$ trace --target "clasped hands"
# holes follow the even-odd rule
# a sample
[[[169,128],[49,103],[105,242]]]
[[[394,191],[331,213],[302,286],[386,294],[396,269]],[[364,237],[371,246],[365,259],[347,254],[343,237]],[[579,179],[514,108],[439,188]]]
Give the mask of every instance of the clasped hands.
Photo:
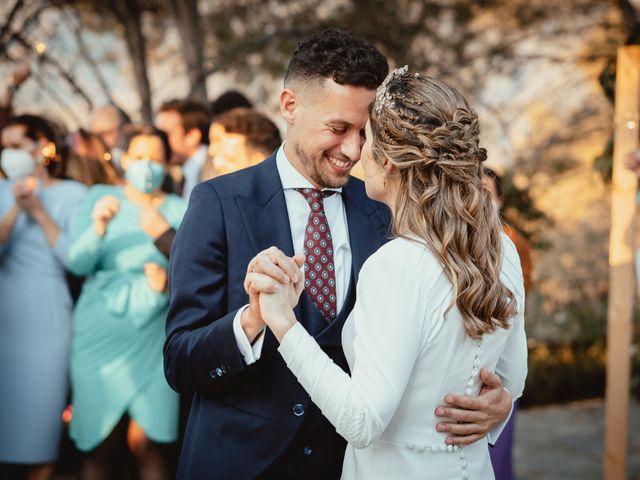
[[[13,184],[13,192],[16,205],[33,217],[36,217],[38,213],[44,210],[43,205],[36,191],[37,180],[31,176],[21,179],[15,180]]]
[[[304,256],[300,255],[289,257],[275,247],[270,247],[254,257],[248,265],[244,283],[245,292],[249,295],[250,303],[241,316],[241,324],[247,337],[251,342],[268,326],[280,343],[285,334],[297,321],[293,313],[294,308],[304,287],[304,276],[301,268],[304,263]],[[512,396],[503,386],[499,376],[482,367],[480,374],[483,385],[478,397],[470,397],[460,394],[449,394],[445,396],[443,404],[435,408],[435,416],[443,418],[436,426],[438,431],[450,434],[445,443],[452,445],[469,445],[484,437],[495,428],[506,420],[512,409]]]
[[[304,275],[300,268],[304,265],[305,256],[301,255],[289,257],[275,247],[270,247],[254,257],[248,265],[244,283],[244,288],[250,299],[250,304],[241,319],[242,326],[250,340],[261,332],[264,327],[268,326],[280,343],[286,333],[297,321],[293,313],[293,309],[297,304],[301,293],[304,288]]]

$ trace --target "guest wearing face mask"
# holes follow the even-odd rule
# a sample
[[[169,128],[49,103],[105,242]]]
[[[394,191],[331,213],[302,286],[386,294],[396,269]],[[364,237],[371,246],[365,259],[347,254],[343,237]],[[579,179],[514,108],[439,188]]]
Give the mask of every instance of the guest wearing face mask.
[[[122,183],[121,175],[112,162],[112,156],[106,144],[102,141],[100,137],[83,129],[80,129],[66,136],[66,142],[69,148],[67,175],[71,178],[76,180],[90,187],[97,184],[107,184],[114,185]]]
[[[0,182],[0,333],[0,463],[18,464],[16,470],[26,470],[29,479],[46,479],[52,477],[63,426],[62,417],[68,390],[68,359],[71,342],[72,300],[65,280],[69,227],[73,215],[86,193],[86,187],[74,181],[63,180],[65,160],[61,155],[54,126],[44,118],[32,115],[21,115],[9,119],[1,132],[2,149],[0,165],[7,179]]]
[[[118,174],[122,174],[121,161],[124,145],[133,127],[129,116],[120,108],[112,104],[108,104],[100,107],[94,111],[90,123],[90,127],[91,133],[99,137],[105,145],[110,153],[111,157],[111,165],[114,167]]]
[[[163,376],[162,349],[164,338],[164,321],[168,306],[167,283],[167,259],[154,243],[155,237],[170,227],[177,228],[187,207],[185,201],[176,195],[164,193],[161,189],[171,151],[166,135],[153,127],[142,127],[131,134],[121,163],[125,173],[123,185],[95,185],[82,206],[72,232],[72,242],[69,253],[69,265],[75,274],[88,276],[74,312],[74,333],[71,357],[71,371],[73,416],[69,432],[79,450],[87,452],[82,469],[82,478],[109,478],[113,457],[125,427],[129,447],[137,461],[140,478],[169,478],[169,471],[164,458],[162,444],[176,441],[178,421],[178,395],[169,388]],[[130,420],[127,425],[122,420],[125,414]]]

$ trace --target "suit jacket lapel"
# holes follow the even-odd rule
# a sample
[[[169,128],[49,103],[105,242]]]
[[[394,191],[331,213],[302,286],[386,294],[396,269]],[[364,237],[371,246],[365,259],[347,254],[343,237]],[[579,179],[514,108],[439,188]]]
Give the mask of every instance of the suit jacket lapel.
[[[250,196],[239,194],[235,199],[242,220],[253,250],[251,257],[271,246],[276,246],[288,256],[294,256],[294,250],[287,208],[282,185],[276,166],[275,153],[256,167],[255,174],[247,190]],[[305,293],[294,310],[296,316],[311,333],[316,329],[311,326],[312,312],[308,304],[313,308],[315,308],[311,302],[307,302]]]
[[[276,246],[289,256],[294,254],[291,232],[284,194],[282,186],[277,169],[274,154],[257,166],[253,177],[247,191],[250,195],[239,194],[234,198],[255,254],[271,246]]]

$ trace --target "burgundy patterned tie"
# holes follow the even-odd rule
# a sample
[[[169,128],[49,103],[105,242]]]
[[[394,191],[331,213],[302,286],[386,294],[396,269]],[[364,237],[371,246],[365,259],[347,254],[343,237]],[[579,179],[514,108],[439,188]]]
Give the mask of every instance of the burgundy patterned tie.
[[[330,190],[324,191],[308,188],[295,189],[302,194],[309,204],[311,210],[305,230],[304,245],[304,253],[306,260],[304,265],[305,275],[305,290],[328,323],[335,319],[337,312],[336,287],[332,238],[324,210],[323,199],[335,193]]]

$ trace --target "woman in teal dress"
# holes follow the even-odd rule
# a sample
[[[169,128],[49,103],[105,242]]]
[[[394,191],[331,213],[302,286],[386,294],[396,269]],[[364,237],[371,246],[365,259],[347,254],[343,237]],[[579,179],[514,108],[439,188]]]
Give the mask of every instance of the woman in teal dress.
[[[177,440],[179,396],[166,384],[163,372],[162,347],[164,340],[164,322],[168,307],[167,282],[167,259],[154,244],[152,229],[177,228],[187,207],[185,201],[176,195],[166,194],[160,190],[170,152],[167,139],[164,133],[151,127],[144,127],[132,133],[122,165],[125,170],[125,183],[119,186],[97,185],[92,188],[81,208],[72,231],[72,242],[69,252],[69,266],[74,274],[88,276],[74,312],[74,327],[71,358],[71,374],[73,415],[69,432],[80,451],[89,452],[83,463],[83,478],[101,478],[107,474],[119,435],[118,428],[125,413],[130,419],[127,435],[129,446],[137,461],[141,478],[169,478],[168,468],[163,458],[161,444]]]
[[[2,150],[0,164],[7,179],[0,179],[0,462],[20,465],[16,470],[25,470],[25,479],[52,479],[63,430],[62,413],[67,403],[69,356],[72,328],[72,300],[65,278],[70,228],[74,214],[87,192],[86,187],[74,181],[64,180],[66,160],[53,125],[43,117],[31,115],[19,115],[8,120],[1,132]]]

